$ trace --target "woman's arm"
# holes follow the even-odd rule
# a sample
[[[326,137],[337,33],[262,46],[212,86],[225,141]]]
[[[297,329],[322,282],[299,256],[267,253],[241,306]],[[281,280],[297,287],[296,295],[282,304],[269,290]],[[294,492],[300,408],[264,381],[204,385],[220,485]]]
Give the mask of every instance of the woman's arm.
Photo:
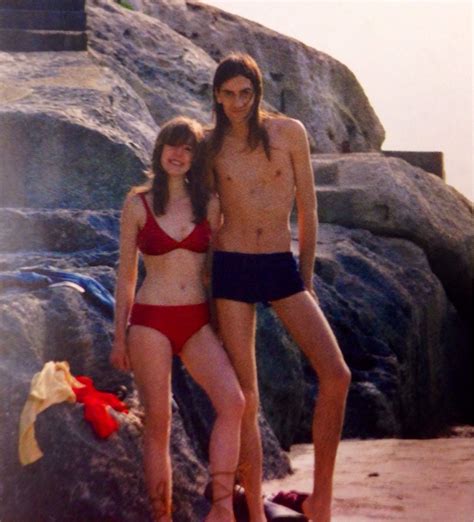
[[[115,312],[115,338],[110,357],[110,361],[112,365],[121,370],[126,371],[130,369],[130,361],[127,353],[126,332],[130,311],[134,301],[137,278],[138,248],[137,250],[136,238],[138,230],[139,216],[138,198],[135,196],[129,196],[126,200],[122,211],[120,229],[120,239],[119,262],[117,277],[115,297],[116,301]]]
[[[212,255],[216,235],[222,223],[222,217],[219,198],[217,194],[213,194],[210,199],[208,206],[207,218],[211,229],[211,242],[206,256],[206,260],[204,268],[204,283],[207,289],[210,283],[210,279],[212,259]]]
[[[215,305],[211,295],[211,290],[210,286],[211,282],[212,260],[213,253],[216,235],[222,223],[222,217],[219,197],[214,193],[211,197],[208,207],[208,219],[211,229],[211,242],[207,253],[205,262],[203,280],[208,293],[211,317],[211,325],[216,332],[218,331],[217,314],[216,315]]]

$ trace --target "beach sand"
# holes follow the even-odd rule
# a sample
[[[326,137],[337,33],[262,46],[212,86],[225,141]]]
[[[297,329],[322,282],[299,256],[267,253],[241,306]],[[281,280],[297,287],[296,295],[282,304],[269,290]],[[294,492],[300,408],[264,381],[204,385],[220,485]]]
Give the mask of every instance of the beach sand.
[[[383,439],[375,440],[343,440],[339,446],[334,485],[333,522],[376,522],[393,521],[416,522],[420,521],[441,522],[474,522],[474,427],[459,428],[453,437],[422,440]],[[293,446],[290,453],[294,474],[284,479],[264,482],[265,494],[294,490],[309,492],[312,484],[312,445],[304,444]]]

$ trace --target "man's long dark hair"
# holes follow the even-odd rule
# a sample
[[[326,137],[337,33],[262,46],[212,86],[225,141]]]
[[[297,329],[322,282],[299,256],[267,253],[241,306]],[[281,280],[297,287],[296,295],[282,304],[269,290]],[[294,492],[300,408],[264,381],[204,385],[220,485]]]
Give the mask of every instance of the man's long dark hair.
[[[263,121],[266,114],[261,108],[261,104],[263,96],[263,81],[262,74],[259,67],[255,61],[250,55],[242,53],[232,53],[223,59],[219,64],[215,72],[213,83],[213,107],[215,118],[215,126],[211,133],[209,138],[208,149],[211,157],[215,157],[219,152],[222,146],[226,130],[230,127],[230,122],[224,112],[222,105],[217,102],[216,94],[224,83],[229,80],[238,76],[242,76],[250,80],[252,84],[255,97],[248,123],[249,127],[247,142],[251,150],[255,150],[260,143],[261,143],[268,159],[270,159],[270,142],[267,130],[264,126]]]
[[[158,134],[153,150],[150,169],[145,173],[151,180],[146,184],[132,189],[132,193],[152,191],[153,212],[158,216],[165,214],[169,198],[168,176],[161,164],[161,158],[164,145],[170,145],[174,146],[186,144],[191,146],[193,150],[193,161],[190,169],[186,174],[186,187],[191,200],[195,224],[201,221],[207,216],[207,207],[210,196],[210,190],[204,175],[204,170],[202,162],[202,144],[204,135],[202,126],[196,121],[186,117],[180,116],[165,123]]]

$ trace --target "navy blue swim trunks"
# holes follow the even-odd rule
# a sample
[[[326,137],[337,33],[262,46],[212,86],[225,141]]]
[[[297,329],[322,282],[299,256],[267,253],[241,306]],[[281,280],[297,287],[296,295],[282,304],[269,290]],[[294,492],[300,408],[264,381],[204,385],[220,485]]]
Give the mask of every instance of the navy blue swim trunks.
[[[291,252],[284,252],[257,254],[252,254],[235,252],[215,251],[213,255],[212,272],[212,297],[251,303],[261,302],[266,303],[285,298],[305,290],[294,256]]]

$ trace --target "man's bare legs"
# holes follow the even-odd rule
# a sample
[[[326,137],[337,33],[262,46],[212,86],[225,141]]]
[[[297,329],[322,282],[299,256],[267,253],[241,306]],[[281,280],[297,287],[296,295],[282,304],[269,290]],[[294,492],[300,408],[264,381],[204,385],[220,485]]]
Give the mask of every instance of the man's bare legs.
[[[240,459],[240,473],[246,494],[247,504],[249,508],[250,522],[267,522],[263,511],[262,488],[262,449],[258,421],[259,398],[256,366],[255,343],[255,330],[256,322],[255,305],[223,299],[215,299],[220,332],[222,339],[240,383],[245,399],[245,408],[242,421]]]
[[[308,358],[317,374],[319,383],[319,391],[312,424],[315,460],[313,492],[303,505],[305,515],[313,522],[330,522],[333,478],[337,448],[339,443],[344,416],[346,396],[350,382],[350,371],[345,363],[333,333],[319,306],[308,292],[302,292],[281,300],[272,302],[272,306],[289,333]]]
[[[205,522],[231,522],[235,520],[233,513],[233,491],[239,456],[241,421],[244,409],[244,399],[238,381],[228,357],[208,324],[189,339],[182,353],[182,360],[192,377],[204,390],[208,395],[216,412],[216,417],[210,439],[209,452],[209,458],[213,489],[213,504]]]
[[[145,413],[144,442],[144,456],[145,478],[150,497],[155,522],[171,522],[171,507],[172,477],[169,449],[171,418],[171,345],[165,336],[153,329],[141,326],[131,326],[128,341],[131,363]]]

